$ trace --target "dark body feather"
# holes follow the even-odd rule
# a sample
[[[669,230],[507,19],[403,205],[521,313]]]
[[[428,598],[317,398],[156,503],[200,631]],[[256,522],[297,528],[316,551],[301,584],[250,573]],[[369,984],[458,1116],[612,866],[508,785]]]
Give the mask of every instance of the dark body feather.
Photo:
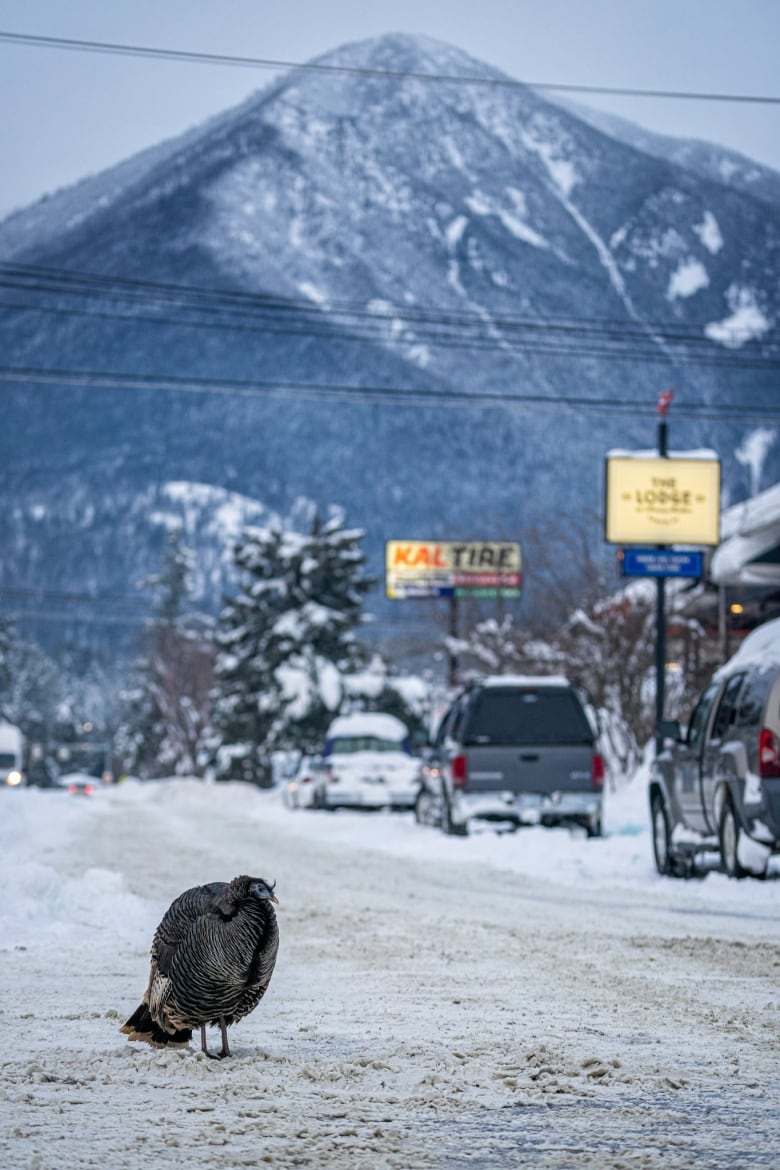
[[[221,1055],[229,1055],[226,1028],[251,1012],[264,996],[274,969],[278,948],[278,928],[273,905],[276,901],[272,887],[262,879],[241,875],[228,883],[216,882],[186,890],[170,906],[156,930],[152,944],[149,983],[142,1002],[121,1029],[132,1040],[143,1040],[157,1047],[186,1045],[194,1028],[200,1027],[202,1048],[206,1053],[205,1024],[220,1025],[223,1043]]]

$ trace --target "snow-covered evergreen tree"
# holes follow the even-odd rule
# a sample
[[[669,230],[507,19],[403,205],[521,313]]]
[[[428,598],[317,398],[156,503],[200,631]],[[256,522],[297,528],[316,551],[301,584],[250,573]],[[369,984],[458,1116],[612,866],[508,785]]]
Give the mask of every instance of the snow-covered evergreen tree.
[[[144,583],[158,592],[157,618],[149,624],[143,639],[143,658],[135,667],[136,678],[125,694],[125,716],[118,730],[116,747],[124,767],[145,777],[177,774],[201,775],[206,762],[204,742],[207,731],[213,675],[214,648],[210,625],[196,615],[184,613],[189,598],[192,555],[177,531],[170,535],[160,571]]]
[[[265,785],[272,783],[272,754],[280,750],[316,750],[331,719],[341,705],[343,673],[356,667],[364,654],[355,634],[363,618],[363,601],[375,582],[365,575],[365,558],[361,546],[363,530],[345,528],[339,514],[325,521],[315,512],[308,534],[286,531],[279,523],[266,528],[248,528],[235,551],[235,562],[243,577],[243,590],[227,604],[219,620],[217,639],[219,650],[213,721],[219,739],[217,772],[221,779],[242,779]]]
[[[347,675],[342,679],[343,693],[341,713],[360,711],[379,712],[392,715],[401,720],[409,730],[411,743],[421,746],[425,743],[431,732],[432,695],[431,688],[421,676],[395,673],[381,655],[375,652],[365,666],[353,673]]]
[[[59,668],[34,641],[21,637],[10,623],[6,623],[0,632],[0,717],[21,728],[28,741],[46,745],[54,739],[59,712],[64,697],[63,682]]]

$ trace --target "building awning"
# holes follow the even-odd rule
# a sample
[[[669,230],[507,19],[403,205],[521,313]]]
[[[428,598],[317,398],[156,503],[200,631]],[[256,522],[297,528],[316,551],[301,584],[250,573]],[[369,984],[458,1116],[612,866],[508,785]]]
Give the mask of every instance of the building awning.
[[[780,483],[742,504],[730,508],[722,514],[722,533],[724,538],[713,555],[710,568],[710,578],[717,585],[735,586],[739,585],[773,587],[780,586]]]

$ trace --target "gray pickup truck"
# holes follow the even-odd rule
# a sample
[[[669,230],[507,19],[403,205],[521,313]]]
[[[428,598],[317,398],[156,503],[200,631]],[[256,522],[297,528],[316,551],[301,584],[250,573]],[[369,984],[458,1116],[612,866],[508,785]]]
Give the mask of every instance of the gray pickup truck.
[[[591,837],[601,835],[604,762],[595,747],[596,735],[581,700],[568,680],[561,676],[493,676],[472,685],[459,694],[445,715],[422,766],[415,810],[419,823],[439,824],[446,834],[465,835],[472,819],[528,824],[580,824]]]

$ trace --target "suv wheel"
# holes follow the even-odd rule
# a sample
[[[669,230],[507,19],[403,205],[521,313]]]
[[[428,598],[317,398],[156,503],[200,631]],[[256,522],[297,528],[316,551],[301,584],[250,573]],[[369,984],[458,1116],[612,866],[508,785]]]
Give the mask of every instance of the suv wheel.
[[[603,837],[603,827],[601,817],[596,817],[586,823],[586,831],[588,839]]]
[[[439,826],[441,821],[440,801],[427,789],[423,786],[418,793],[415,801],[414,812],[416,822],[421,825],[432,826]]]
[[[664,800],[660,792],[654,791],[651,800],[651,818],[653,851],[656,868],[659,874],[666,876],[677,876],[677,863],[671,847],[671,828],[668,814]]]
[[[464,837],[468,835],[468,825],[454,822],[452,818],[450,803],[445,793],[442,797],[442,815],[441,822],[444,833],[448,835]]]
[[[729,876],[738,879],[744,878],[748,872],[740,863],[738,858],[739,842],[742,831],[731,798],[727,796],[722,806],[719,824],[719,839],[722,864],[725,871]]]

